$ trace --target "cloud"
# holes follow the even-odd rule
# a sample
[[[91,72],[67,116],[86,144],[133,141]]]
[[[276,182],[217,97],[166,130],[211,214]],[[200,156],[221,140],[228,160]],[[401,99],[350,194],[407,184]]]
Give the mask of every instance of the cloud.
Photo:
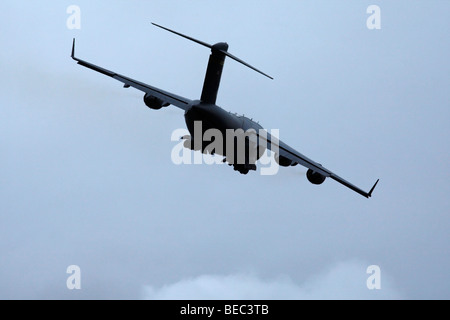
[[[165,285],[158,289],[150,286],[145,286],[143,290],[143,298],[151,300],[162,300],[166,299],[175,300],[189,299],[196,300],[285,300],[330,299],[402,299],[402,294],[395,288],[392,279],[382,271],[381,278],[381,290],[369,290],[366,285],[367,278],[371,275],[366,273],[368,264],[357,261],[348,261],[334,265],[328,270],[320,273],[306,280],[303,284],[299,285],[286,276],[281,276],[270,280],[264,279],[252,274],[214,275],[203,275],[189,279],[185,279],[173,284]]]

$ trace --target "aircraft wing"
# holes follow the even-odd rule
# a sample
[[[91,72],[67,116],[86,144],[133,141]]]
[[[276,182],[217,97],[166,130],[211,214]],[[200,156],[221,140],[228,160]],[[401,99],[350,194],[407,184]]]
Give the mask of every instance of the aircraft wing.
[[[77,61],[77,63],[83,66],[91,69],[113,78],[123,83],[125,88],[132,87],[156,97],[161,100],[165,103],[168,103],[178,107],[184,110],[188,110],[193,101],[182,97],[165,91],[160,89],[135,80],[106,69],[100,67],[86,61],[79,59],[75,57],[75,38],[73,41],[72,53],[71,56],[73,60]]]
[[[264,137],[264,135],[259,134],[260,141],[264,142],[265,139],[267,142],[267,149],[268,149],[288,159],[305,167],[326,177],[328,177],[336,181],[369,199],[379,180],[379,178],[369,192],[365,192],[365,191],[356,186],[324,167],[320,164],[312,160],[300,153],[277,138],[267,133],[267,137]]]

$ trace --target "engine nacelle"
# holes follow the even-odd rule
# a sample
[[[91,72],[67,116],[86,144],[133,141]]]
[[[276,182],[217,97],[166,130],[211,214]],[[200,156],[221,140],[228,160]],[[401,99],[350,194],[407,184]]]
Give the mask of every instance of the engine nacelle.
[[[171,104],[168,103],[165,103],[160,99],[147,93],[146,93],[143,100],[147,107],[152,108],[150,109],[158,110]]]
[[[319,185],[323,183],[325,181],[326,177],[321,174],[310,169],[308,169],[307,174],[307,178],[312,184]]]
[[[297,163],[292,161],[289,159],[283,156],[275,154],[275,161],[281,166],[286,167],[293,166],[297,165]]]

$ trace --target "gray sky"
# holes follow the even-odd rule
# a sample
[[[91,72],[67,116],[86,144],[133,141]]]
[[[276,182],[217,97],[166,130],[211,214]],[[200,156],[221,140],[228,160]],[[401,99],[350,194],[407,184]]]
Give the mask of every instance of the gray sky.
[[[449,1],[242,1],[235,5],[222,1],[34,1],[3,1],[0,13],[1,70],[0,97],[0,298],[67,299],[119,298],[144,299],[172,298],[289,299],[311,298],[416,299],[450,298],[449,285],[449,143],[450,89]],[[120,73],[192,99],[199,98],[209,52],[202,47],[151,26],[151,20],[210,43],[225,41],[230,45],[229,51],[275,78],[273,82],[231,60],[226,62],[217,104],[228,110],[252,116],[268,129],[280,129],[280,139],[367,191],[377,178],[381,180],[370,201],[331,180],[318,187],[307,182],[304,168],[282,168],[276,176],[262,176],[255,172],[243,177],[225,165],[173,165],[170,156],[175,143],[169,140],[174,129],[185,128],[183,112],[173,106],[156,112],[145,107],[140,91],[122,89],[120,83],[75,64],[70,58],[72,37],[77,37],[77,56]],[[381,8],[381,30],[368,30],[366,7],[374,4]],[[81,10],[81,30],[69,30],[66,25],[68,5],[78,5]],[[67,290],[67,266],[78,265],[81,269],[81,290]],[[381,270],[381,290],[368,290],[366,268],[377,264]]]

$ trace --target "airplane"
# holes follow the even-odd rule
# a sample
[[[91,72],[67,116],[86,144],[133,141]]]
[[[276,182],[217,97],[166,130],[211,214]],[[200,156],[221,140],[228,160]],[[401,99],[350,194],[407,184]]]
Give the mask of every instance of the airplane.
[[[226,56],[259,73],[273,80],[273,78],[233,55],[228,52],[229,45],[223,41],[212,45],[154,23],[151,23],[155,26],[211,49],[210,55],[200,99],[196,100],[191,100],[119,74],[75,57],[75,37],[73,40],[71,58],[80,65],[110,77],[123,83],[124,88],[132,87],[145,93],[143,101],[147,107],[156,110],[172,105],[184,110],[184,115],[187,128],[191,136],[180,137],[185,140],[184,146],[193,150],[200,150],[205,153],[218,154],[226,158],[222,159],[242,174],[246,174],[250,171],[256,170],[256,163],[267,148],[275,153],[275,159],[280,166],[287,167],[299,164],[307,168],[306,178],[314,185],[321,185],[327,177],[332,179],[365,197],[370,198],[379,180],[377,180],[368,193],[334,173],[320,164],[310,159],[270,134],[264,131],[263,127],[258,123],[247,117],[231,113],[216,105],[216,101]],[[210,129],[215,129],[224,134],[230,130],[253,133],[258,139],[253,139],[247,134],[243,140],[235,136],[231,144],[223,142],[223,148],[207,149],[205,142],[201,140],[199,145],[195,135],[202,135]],[[245,153],[237,149],[237,140],[245,142]],[[198,123],[202,124],[200,132],[194,127]]]

